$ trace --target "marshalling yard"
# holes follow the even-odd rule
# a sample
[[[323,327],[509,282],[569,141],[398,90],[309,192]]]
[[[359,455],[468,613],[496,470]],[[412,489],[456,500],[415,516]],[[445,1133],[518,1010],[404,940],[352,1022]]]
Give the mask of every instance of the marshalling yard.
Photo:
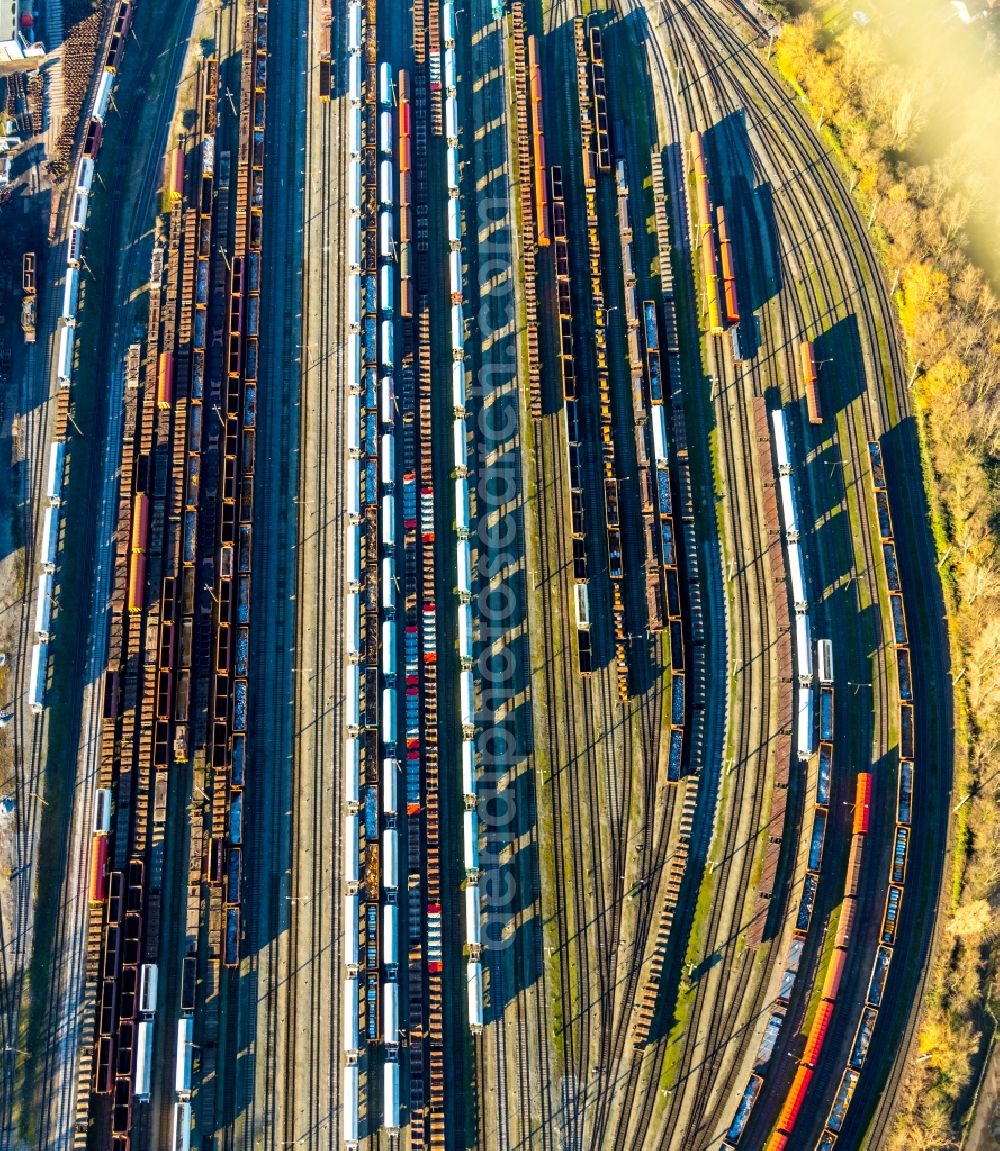
[[[922,996],[947,855],[953,733],[947,634],[904,361],[890,291],[835,157],[768,60],[780,27],[751,0],[183,0],[110,4],[48,244],[23,265],[38,335],[16,389],[27,470],[25,580],[11,672],[17,808],[12,937],[4,939],[2,1121],[7,1146],[84,1151],[279,1151],[295,1147],[824,1151],[885,1146]]]

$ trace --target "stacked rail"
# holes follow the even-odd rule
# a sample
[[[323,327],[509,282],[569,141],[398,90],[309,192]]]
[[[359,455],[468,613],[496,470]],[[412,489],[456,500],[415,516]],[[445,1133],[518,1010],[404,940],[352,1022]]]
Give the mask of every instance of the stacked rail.
[[[117,529],[111,653],[118,658],[109,668],[112,699],[105,698],[104,712],[112,738],[102,738],[102,766],[98,781],[108,789],[98,796],[91,856],[89,941],[94,939],[93,925],[103,925],[103,937],[97,944],[97,969],[92,968],[88,953],[88,976],[94,972],[96,1017],[92,1034],[85,1019],[83,1042],[94,1077],[83,1091],[89,1103],[98,1097],[99,1143],[125,1151],[140,1117],[133,1114],[133,1103],[149,1099],[154,1012],[137,1012],[142,957],[154,960],[159,938],[152,930],[145,855],[148,844],[148,805],[151,762],[148,730],[140,740],[138,726],[148,724],[151,708],[148,677],[138,678],[138,668],[150,664],[154,681],[157,673],[156,637],[158,612],[147,608],[147,564],[158,578],[164,551],[165,492],[154,490],[149,480],[151,464],[170,424],[170,413],[158,413],[154,353],[147,366],[146,382],[135,406],[126,402],[122,478]],[[179,213],[171,219],[171,248],[175,253],[180,240]],[[156,347],[158,307],[151,307],[151,337]],[[113,730],[120,703],[121,741],[117,743]],[[117,697],[115,673],[122,675],[123,694]],[[151,511],[157,524],[154,539],[150,538]]]
[[[656,496],[660,527],[663,586],[669,632],[672,685],[670,774],[680,777],[685,772],[688,719],[693,713],[693,699],[704,699],[705,685],[704,657],[704,629],[700,603],[699,578],[689,460],[684,412],[677,319],[670,262],[669,228],[666,218],[666,199],[659,153],[652,154],[653,189],[660,260],[662,299],[662,340],[658,336],[656,308],[643,301],[642,323],[646,352],[646,380],[651,413],[663,403],[662,390],[669,388],[674,454],[673,467],[667,459],[656,460]],[[668,444],[665,428],[662,440],[666,457]],[[684,561],[685,573],[683,579],[678,561]],[[650,350],[649,341],[655,338],[658,346]],[[665,378],[662,371],[664,360],[668,369]]]
[[[421,717],[413,733],[414,745],[422,751],[425,805],[424,846],[426,857],[424,923],[424,954],[427,983],[426,1014],[426,1047],[430,1089],[427,1104],[427,1125],[431,1148],[444,1147],[443,963],[440,855],[439,768],[437,682],[437,629],[435,543],[435,495],[432,454],[432,396],[429,300],[422,292],[418,297],[418,377],[420,442],[419,473],[419,567],[421,576],[419,604],[421,669]],[[421,280],[426,283],[427,267],[424,259]]]
[[[239,967],[242,941],[242,846],[232,838],[231,805],[236,794],[241,805],[248,782],[247,734],[249,726],[249,632],[251,605],[251,550],[254,498],[257,381],[260,331],[268,12],[266,0],[258,0],[247,16],[243,34],[240,129],[234,245],[229,284],[229,314],[225,347],[224,391],[219,415],[222,449],[220,486],[221,498],[216,537],[218,561],[213,595],[213,647],[215,654],[209,694],[211,723],[210,733],[211,833],[208,881],[220,889],[221,899],[210,897],[209,952],[227,968]],[[195,550],[195,530],[185,509],[185,557]],[[199,251],[207,281],[209,251]],[[202,269],[199,265],[198,292],[201,296]]]
[[[737,1147],[770,1068],[771,1058],[799,975],[818,890],[829,813],[832,779],[834,727],[834,675],[832,641],[817,641],[815,666],[809,630],[797,512],[786,418],[782,408],[770,413],[791,594],[796,616],[795,663],[798,679],[797,756],[804,764],[815,751],[814,678],[819,678],[819,724],[820,748],[803,887],[777,998],[754,1062],[754,1069],[726,1135],[726,1146]],[[816,1011],[792,1082],[767,1145],[768,1151],[782,1151],[787,1147],[820,1058],[837,997],[855,919],[862,853],[869,825],[870,775],[863,771],[856,777],[853,829],[847,876],[831,961],[824,977]]]
[[[905,885],[912,816],[915,772],[915,732],[909,642],[881,446],[876,440],[868,444],[881,544],[885,566],[897,672],[900,740],[894,839],[880,934],[865,1001],[854,1034],[854,1043],[825,1123],[825,1128],[816,1145],[817,1151],[829,1151],[834,1147],[852,1101],[877,1022],[896,942],[896,934]]]
[[[438,1147],[443,1139],[443,1076],[441,1056],[441,978],[442,968],[439,848],[435,574],[434,497],[431,449],[430,315],[427,297],[429,232],[427,172],[428,108],[429,102],[427,0],[414,0],[413,9],[414,78],[411,116],[413,192],[416,219],[415,320],[405,325],[401,399],[404,423],[404,558],[408,580],[405,607],[405,662],[408,717],[415,707],[425,721],[406,728],[406,781],[409,873],[407,882],[408,940],[409,1125],[411,1145],[418,1151],[430,1140]],[[400,89],[410,95],[410,87],[401,75]]]
[[[344,849],[348,890],[345,900],[344,1093],[344,1144],[358,1144],[361,1045],[383,1044],[383,1125],[391,1131],[399,1127],[400,1096],[398,751],[399,741],[396,572],[399,487],[396,482],[396,322],[410,307],[409,245],[410,241],[408,81],[400,77],[400,118],[406,130],[400,141],[398,168],[401,232],[397,250],[394,97],[392,70],[384,63],[378,70],[376,106],[375,28],[373,7],[350,4],[348,25],[349,169],[347,356],[348,523],[345,618],[345,647],[348,709],[344,764],[346,809]],[[406,256],[401,261],[398,298],[396,290],[396,252]]]
[[[735,1147],[742,1136],[769,1070],[772,1054],[798,978],[811,919],[822,858],[830,802],[833,735],[833,669],[831,640],[820,640],[817,644],[817,661],[820,666],[821,693],[826,704],[827,725],[824,731],[827,754],[820,763],[812,807],[813,818],[807,861],[806,879],[778,993],[754,1062],[754,1068],[727,1133],[724,1146]],[[805,1091],[819,1057],[837,994],[855,917],[863,840],[868,831],[867,795],[871,777],[861,772],[856,782],[855,824],[847,878],[831,963],[822,986],[818,1011],[808,1035],[805,1050],[786,1103],[794,1097],[799,1099],[798,1106],[782,1111],[782,1122],[793,1125]],[[784,818],[784,801],[782,797],[781,813]]]
[[[358,592],[363,579],[362,556],[368,540],[362,517],[361,399],[362,383],[361,320],[362,280],[362,214],[364,210],[364,117],[361,104],[362,46],[362,10],[359,2],[348,7],[348,192],[346,309],[348,329],[346,346],[347,378],[347,460],[345,497],[347,512],[347,600],[345,606],[345,717],[344,792],[346,807],[343,838],[344,874],[346,883],[344,953],[347,975],[344,987],[343,1022],[343,1047],[347,1061],[343,1073],[343,1138],[348,1147],[358,1141],[359,1075],[357,1059],[361,1050],[358,973],[363,969],[359,919],[367,929],[367,916],[361,917],[361,799],[360,788],[362,749],[368,745],[362,738],[361,680],[359,667],[361,601]]]

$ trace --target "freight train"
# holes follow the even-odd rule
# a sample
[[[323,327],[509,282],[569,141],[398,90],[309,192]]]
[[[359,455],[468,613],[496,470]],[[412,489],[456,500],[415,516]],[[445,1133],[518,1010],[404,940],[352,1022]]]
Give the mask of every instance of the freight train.
[[[51,613],[55,584],[52,576],[56,569],[59,546],[59,516],[65,461],[65,438],[75,360],[75,337],[80,294],[80,267],[94,173],[94,160],[99,150],[103,128],[132,15],[131,0],[122,0],[115,13],[109,47],[99,70],[85,135],[86,143],[83,154],[77,163],[71,185],[63,297],[57,330],[55,355],[58,404],[56,436],[49,446],[49,467],[40,552],[40,573],[36,595],[36,640],[29,656],[28,703],[33,714],[40,715],[44,711],[47,681],[49,645],[52,638]]]
[[[703,138],[701,132],[693,131],[689,138],[690,161],[695,190],[695,237],[704,285],[704,305],[705,329],[712,334],[721,334],[728,325],[732,335],[734,360],[746,359],[746,347],[741,329],[741,314],[738,301],[733,243],[724,205],[719,202],[713,211]]]
[[[471,530],[470,475],[474,467],[474,456],[469,444],[464,401],[465,343],[463,266],[461,244],[461,190],[449,180],[449,211],[456,221],[454,241],[449,231],[449,280],[452,319],[453,403],[453,463],[455,471],[457,603],[460,714],[463,738],[463,827],[467,941],[470,957],[467,962],[468,1010],[469,1026],[475,1035],[483,1028],[483,998],[482,971],[479,959],[479,820],[476,799],[475,731],[476,725],[475,680],[473,669],[473,623],[470,574],[471,555],[468,549]],[[445,130],[449,172],[460,172],[454,4],[449,0],[443,5],[445,61]],[[539,80],[537,114],[540,118],[540,76]]]
[[[771,413],[775,458],[777,463],[778,481],[791,598],[795,615],[795,647],[798,688],[796,713],[797,753],[800,760],[806,761],[815,751],[815,697],[811,634],[808,611],[809,605],[806,589],[792,466],[790,461],[787,423],[783,408]]]
[[[905,884],[911,833],[916,765],[914,705],[910,675],[910,657],[902,588],[900,580],[881,445],[878,441],[870,441],[868,451],[890,607],[890,622],[897,667],[899,722],[899,753],[893,848],[889,863],[889,874],[878,945],[869,980],[867,994],[854,1031],[854,1041],[817,1147],[823,1151],[832,1151],[842,1130],[864,1065],[884,998],[887,980],[895,949]],[[858,795],[854,812],[855,827],[868,822],[871,796],[870,786],[866,793]]]
[[[803,885],[778,994],[754,1062],[754,1068],[727,1133],[724,1146],[736,1147],[741,1139],[770,1067],[771,1059],[799,975],[814,910],[824,852],[832,787],[834,736],[834,653],[830,639],[812,640],[808,623],[808,600],[804,579],[788,429],[784,409],[771,411],[771,428],[792,601],[796,618],[794,633],[798,694],[796,754],[801,761],[811,759],[816,747],[816,679],[819,699],[819,753],[816,788],[811,809],[811,826]],[[869,830],[871,773],[861,772],[856,777],[852,833],[847,874],[832,956],[821,991],[818,1010],[806,1038],[805,1048],[767,1148],[776,1151],[787,1147],[820,1057],[835,1004],[855,920],[863,845]]]
[[[696,196],[696,225],[697,249],[700,255],[705,296],[706,329],[712,333],[721,333],[723,329],[718,300],[718,276],[714,219],[711,208],[708,176],[702,136],[700,132],[694,131],[690,134],[689,144]]]
[[[581,437],[574,355],[573,314],[570,284],[570,259],[561,166],[553,166],[550,173],[552,221],[552,245],[556,276],[556,297],[559,319],[559,345],[558,350],[563,399],[563,415],[568,448],[567,471],[570,492],[571,520],[570,526],[573,561],[573,595],[578,644],[578,666],[581,674],[586,675],[592,671],[591,623],[588,564],[585,524],[585,502],[583,476],[583,447]]]
[[[868,806],[870,797],[871,775],[862,771],[857,777],[852,835],[846,880],[832,956],[824,978],[817,1011],[807,1035],[805,1046],[792,1084],[779,1115],[775,1130],[767,1145],[767,1151],[782,1151],[786,1148],[804,1102],[812,1078],[819,1063],[830,1022],[836,1003],[857,912],[857,902],[863,846],[868,830]]]
[[[197,571],[216,571],[210,662],[203,673],[212,712],[207,753],[212,825],[206,842],[204,879],[219,892],[208,924],[213,962],[235,968],[240,959],[241,844],[247,710],[247,660],[260,278],[260,228],[247,228],[250,186],[262,187],[267,8],[259,2],[250,15],[241,90],[246,96],[241,130],[254,141],[241,175],[236,248],[227,292],[221,277],[217,303],[230,317],[219,354],[224,377],[217,414],[225,432],[221,446],[215,429],[202,440],[210,260],[214,254],[212,219],[217,61],[210,57],[199,63],[201,144],[195,166],[195,206],[183,212],[185,152],[173,149],[165,166],[168,254],[180,273],[168,290],[169,312],[160,314],[164,250],[157,245],[152,252],[145,377],[140,380],[141,346],[129,348],[109,660],[105,680],[100,777],[113,783],[120,770],[134,770],[140,802],[113,837],[128,861],[122,871],[111,865],[112,850],[95,828],[92,873],[92,914],[104,927],[94,956],[100,973],[93,1092],[100,1098],[101,1139],[117,1151],[128,1151],[136,1120],[132,1104],[149,1099],[162,881],[144,866],[153,826],[165,824],[170,767],[187,759]],[[174,1146],[182,1151],[189,1146],[194,1065],[194,955],[184,957],[174,1076]],[[201,524],[205,547],[198,549],[202,450],[216,448],[222,476],[220,514]],[[161,487],[150,481],[154,438],[164,450],[168,480]],[[160,346],[161,319],[167,320],[168,350]],[[219,564],[202,567],[212,554]],[[148,673],[137,683],[138,665]]]
[[[396,755],[398,724],[395,668],[384,661],[386,651],[395,647],[395,589],[392,580],[379,592],[380,561],[394,565],[396,519],[393,406],[395,349],[395,209],[393,88],[391,71],[383,64],[377,73],[366,66],[366,56],[374,41],[374,30],[359,1],[348,5],[347,284],[347,557],[345,586],[346,736],[344,760],[344,872],[346,881],[344,957],[348,972],[343,988],[343,1138],[346,1146],[357,1146],[361,1108],[358,1059],[365,1045],[386,1038],[386,1125],[398,1125],[397,1060],[387,1058],[398,1042],[398,986],[394,977],[398,939],[384,934],[398,929],[398,917],[392,914],[398,891],[398,833],[393,812],[380,812],[380,798],[393,798],[380,774],[392,775]],[[377,654],[381,637],[383,660]]]
[[[624,595],[625,559],[622,538],[620,495],[613,430],[610,369],[608,355],[608,310],[606,304],[596,182],[596,171],[610,171],[610,142],[600,29],[577,15],[573,23],[583,165],[583,177],[587,228],[590,298],[595,357],[601,457],[601,503],[606,536],[611,598],[611,615],[614,631],[616,675],[619,698],[624,701],[629,698],[628,641],[625,624]]]

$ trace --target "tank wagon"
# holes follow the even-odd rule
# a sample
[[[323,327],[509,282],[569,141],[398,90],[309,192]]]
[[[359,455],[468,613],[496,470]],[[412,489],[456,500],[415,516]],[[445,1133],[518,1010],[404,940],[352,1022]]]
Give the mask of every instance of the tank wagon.
[[[689,137],[689,149],[690,161],[694,176],[696,196],[696,220],[697,248],[700,254],[705,304],[706,330],[712,333],[721,333],[723,329],[718,296],[718,274],[715,233],[703,139],[700,132],[694,130]]]
[[[549,216],[548,185],[545,153],[542,84],[537,38],[532,34],[527,41],[532,130],[532,152],[535,200],[536,241],[539,247],[548,247],[551,243],[552,234]]]

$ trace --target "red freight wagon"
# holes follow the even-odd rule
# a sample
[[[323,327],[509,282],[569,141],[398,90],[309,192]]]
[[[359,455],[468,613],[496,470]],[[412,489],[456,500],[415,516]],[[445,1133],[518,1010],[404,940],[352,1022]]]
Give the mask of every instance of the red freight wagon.
[[[109,851],[109,843],[107,833],[98,833],[93,836],[92,845],[90,889],[90,903],[99,905],[104,903],[107,893],[107,867]]]
[[[119,32],[115,31],[112,36],[106,58],[105,66],[107,70],[113,73],[119,69],[124,48],[124,38]]]
[[[101,1036],[98,1041],[94,1090],[95,1094],[104,1095],[110,1094],[113,1088],[114,1080],[114,1070],[112,1057],[113,1051],[113,1041],[111,1037]]]
[[[132,7],[131,3],[127,2],[121,5],[118,16],[118,23],[115,30],[121,35],[126,36],[131,26],[132,12]]]
[[[799,1066],[779,1117],[776,1131],[767,1145],[768,1151],[786,1146],[788,1136],[794,1128],[813,1074],[812,1068]],[[781,1139],[780,1143],[774,1140]]]
[[[530,36],[528,40],[528,58],[530,93],[532,108],[532,125],[536,212],[536,237],[538,246],[548,246],[551,242],[551,231],[548,216],[548,183],[546,173],[542,84],[538,56],[536,36]]]
[[[540,104],[542,100],[542,96],[540,70],[534,62],[531,66],[531,77],[530,81],[531,99],[534,104]],[[533,37],[530,37],[529,44],[530,54],[534,55]]]
[[[871,773],[863,772],[858,774],[857,781],[856,796],[853,820],[853,835],[868,834],[871,790]]]
[[[149,524],[149,496],[142,491],[136,494],[133,506],[132,525],[132,551],[143,552],[147,551]]]
[[[808,1066],[814,1067],[820,1057],[833,1010],[833,1003],[824,1001],[820,1003],[818,1011],[809,1033],[803,1055],[803,1062]]]
[[[96,120],[91,120],[88,126],[85,140],[84,151],[84,156],[91,159],[95,159],[100,149],[103,133],[103,126],[101,122]]]

